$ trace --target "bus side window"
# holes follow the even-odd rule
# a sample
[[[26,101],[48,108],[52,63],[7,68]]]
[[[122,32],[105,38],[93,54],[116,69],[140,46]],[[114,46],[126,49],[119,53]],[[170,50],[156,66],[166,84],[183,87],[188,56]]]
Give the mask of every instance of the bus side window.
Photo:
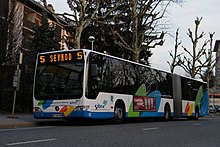
[[[88,91],[89,89],[87,96],[89,99],[95,99],[97,97],[98,93],[98,85],[99,81],[98,72],[98,64],[91,63],[93,64],[90,64],[88,84],[88,89],[89,87]]]
[[[97,71],[98,67],[97,64],[91,64],[91,76],[93,77],[97,76]]]

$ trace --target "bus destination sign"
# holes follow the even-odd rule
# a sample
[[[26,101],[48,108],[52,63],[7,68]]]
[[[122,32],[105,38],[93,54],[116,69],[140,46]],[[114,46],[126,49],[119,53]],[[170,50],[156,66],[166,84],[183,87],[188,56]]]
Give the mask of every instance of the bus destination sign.
[[[55,63],[59,63],[73,61],[82,61],[83,59],[83,52],[81,51],[73,51],[69,52],[62,52],[56,53],[40,54],[38,57],[38,63],[40,64]]]

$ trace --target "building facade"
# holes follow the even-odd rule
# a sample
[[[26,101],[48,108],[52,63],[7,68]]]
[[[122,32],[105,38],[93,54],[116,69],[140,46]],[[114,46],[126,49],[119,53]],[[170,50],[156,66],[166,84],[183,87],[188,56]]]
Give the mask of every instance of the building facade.
[[[23,54],[23,62],[19,67],[21,70],[21,76],[20,87],[17,93],[16,107],[16,111],[21,112],[28,112],[32,110],[32,97],[33,81],[35,61],[35,57],[33,53],[33,40],[35,31],[34,27],[37,25],[41,26],[43,12],[46,12],[48,17],[48,22],[56,26],[56,35],[58,36],[60,45],[58,49],[68,49],[67,46],[73,42],[73,37],[74,37],[72,32],[67,32],[68,28],[63,25],[60,25],[57,20],[63,24],[66,24],[65,20],[59,17],[53,15],[46,9],[40,3],[33,0],[0,0],[1,9],[0,10],[0,31],[1,35],[0,40],[0,72],[1,70],[0,79],[0,111],[10,111],[12,107],[13,99],[13,95],[15,88],[13,85],[13,79],[17,65],[16,61],[16,57],[21,51]],[[52,5],[48,5],[51,11],[54,11]]]
[[[209,105],[220,105],[220,59],[219,61],[220,53],[220,40],[216,40],[214,47],[214,50],[212,50],[216,53],[215,57],[216,55],[217,62],[215,68],[215,86],[212,90],[211,92],[210,90],[209,99]]]

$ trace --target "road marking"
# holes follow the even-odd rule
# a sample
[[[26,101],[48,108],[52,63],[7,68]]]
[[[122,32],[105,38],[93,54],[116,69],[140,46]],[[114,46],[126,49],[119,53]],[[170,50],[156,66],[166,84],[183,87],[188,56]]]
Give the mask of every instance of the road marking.
[[[200,126],[201,124],[202,123],[199,123],[195,124],[192,125],[196,126]]]
[[[9,131],[14,131],[27,130],[39,129],[43,129],[52,128],[49,126],[45,126],[43,127],[34,127],[22,128],[8,129],[0,129],[0,132]]]
[[[11,146],[20,145],[27,144],[36,143],[43,142],[54,141],[58,139],[52,138],[50,139],[34,140],[32,141],[19,142],[6,144],[7,146]]]
[[[152,130],[156,130],[160,128],[154,127],[156,128],[147,128],[141,129],[144,131]]]

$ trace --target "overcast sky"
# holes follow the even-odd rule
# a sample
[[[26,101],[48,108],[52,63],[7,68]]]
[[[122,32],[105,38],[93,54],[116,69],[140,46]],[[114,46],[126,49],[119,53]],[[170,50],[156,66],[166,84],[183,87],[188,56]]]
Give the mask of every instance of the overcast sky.
[[[175,36],[175,32],[178,27],[180,30],[179,37],[182,42],[182,46],[183,45],[187,47],[191,47],[191,43],[190,40],[186,34],[188,29],[194,30],[195,24],[194,25],[194,20],[198,17],[203,17],[200,27],[200,32],[204,31],[206,35],[205,35],[204,39],[209,39],[209,32],[215,32],[214,39],[214,41],[220,39],[220,25],[217,23],[220,23],[220,0],[185,0],[185,2],[182,7],[176,5],[172,5],[172,7],[169,7],[168,12],[169,12],[168,16],[171,21],[171,27],[168,31],[171,35]],[[150,61],[153,67],[159,68],[164,70],[169,71],[169,67],[167,63],[171,59],[169,55],[168,51],[174,49],[175,38],[173,38],[169,35],[165,35],[165,42],[163,47],[156,47],[156,48],[152,50],[153,54],[153,55],[150,59]],[[65,0],[48,0],[48,4],[49,3],[53,4],[54,7],[56,12],[59,12],[70,11],[67,5]],[[179,74],[184,74],[181,70],[175,71],[175,72]]]

